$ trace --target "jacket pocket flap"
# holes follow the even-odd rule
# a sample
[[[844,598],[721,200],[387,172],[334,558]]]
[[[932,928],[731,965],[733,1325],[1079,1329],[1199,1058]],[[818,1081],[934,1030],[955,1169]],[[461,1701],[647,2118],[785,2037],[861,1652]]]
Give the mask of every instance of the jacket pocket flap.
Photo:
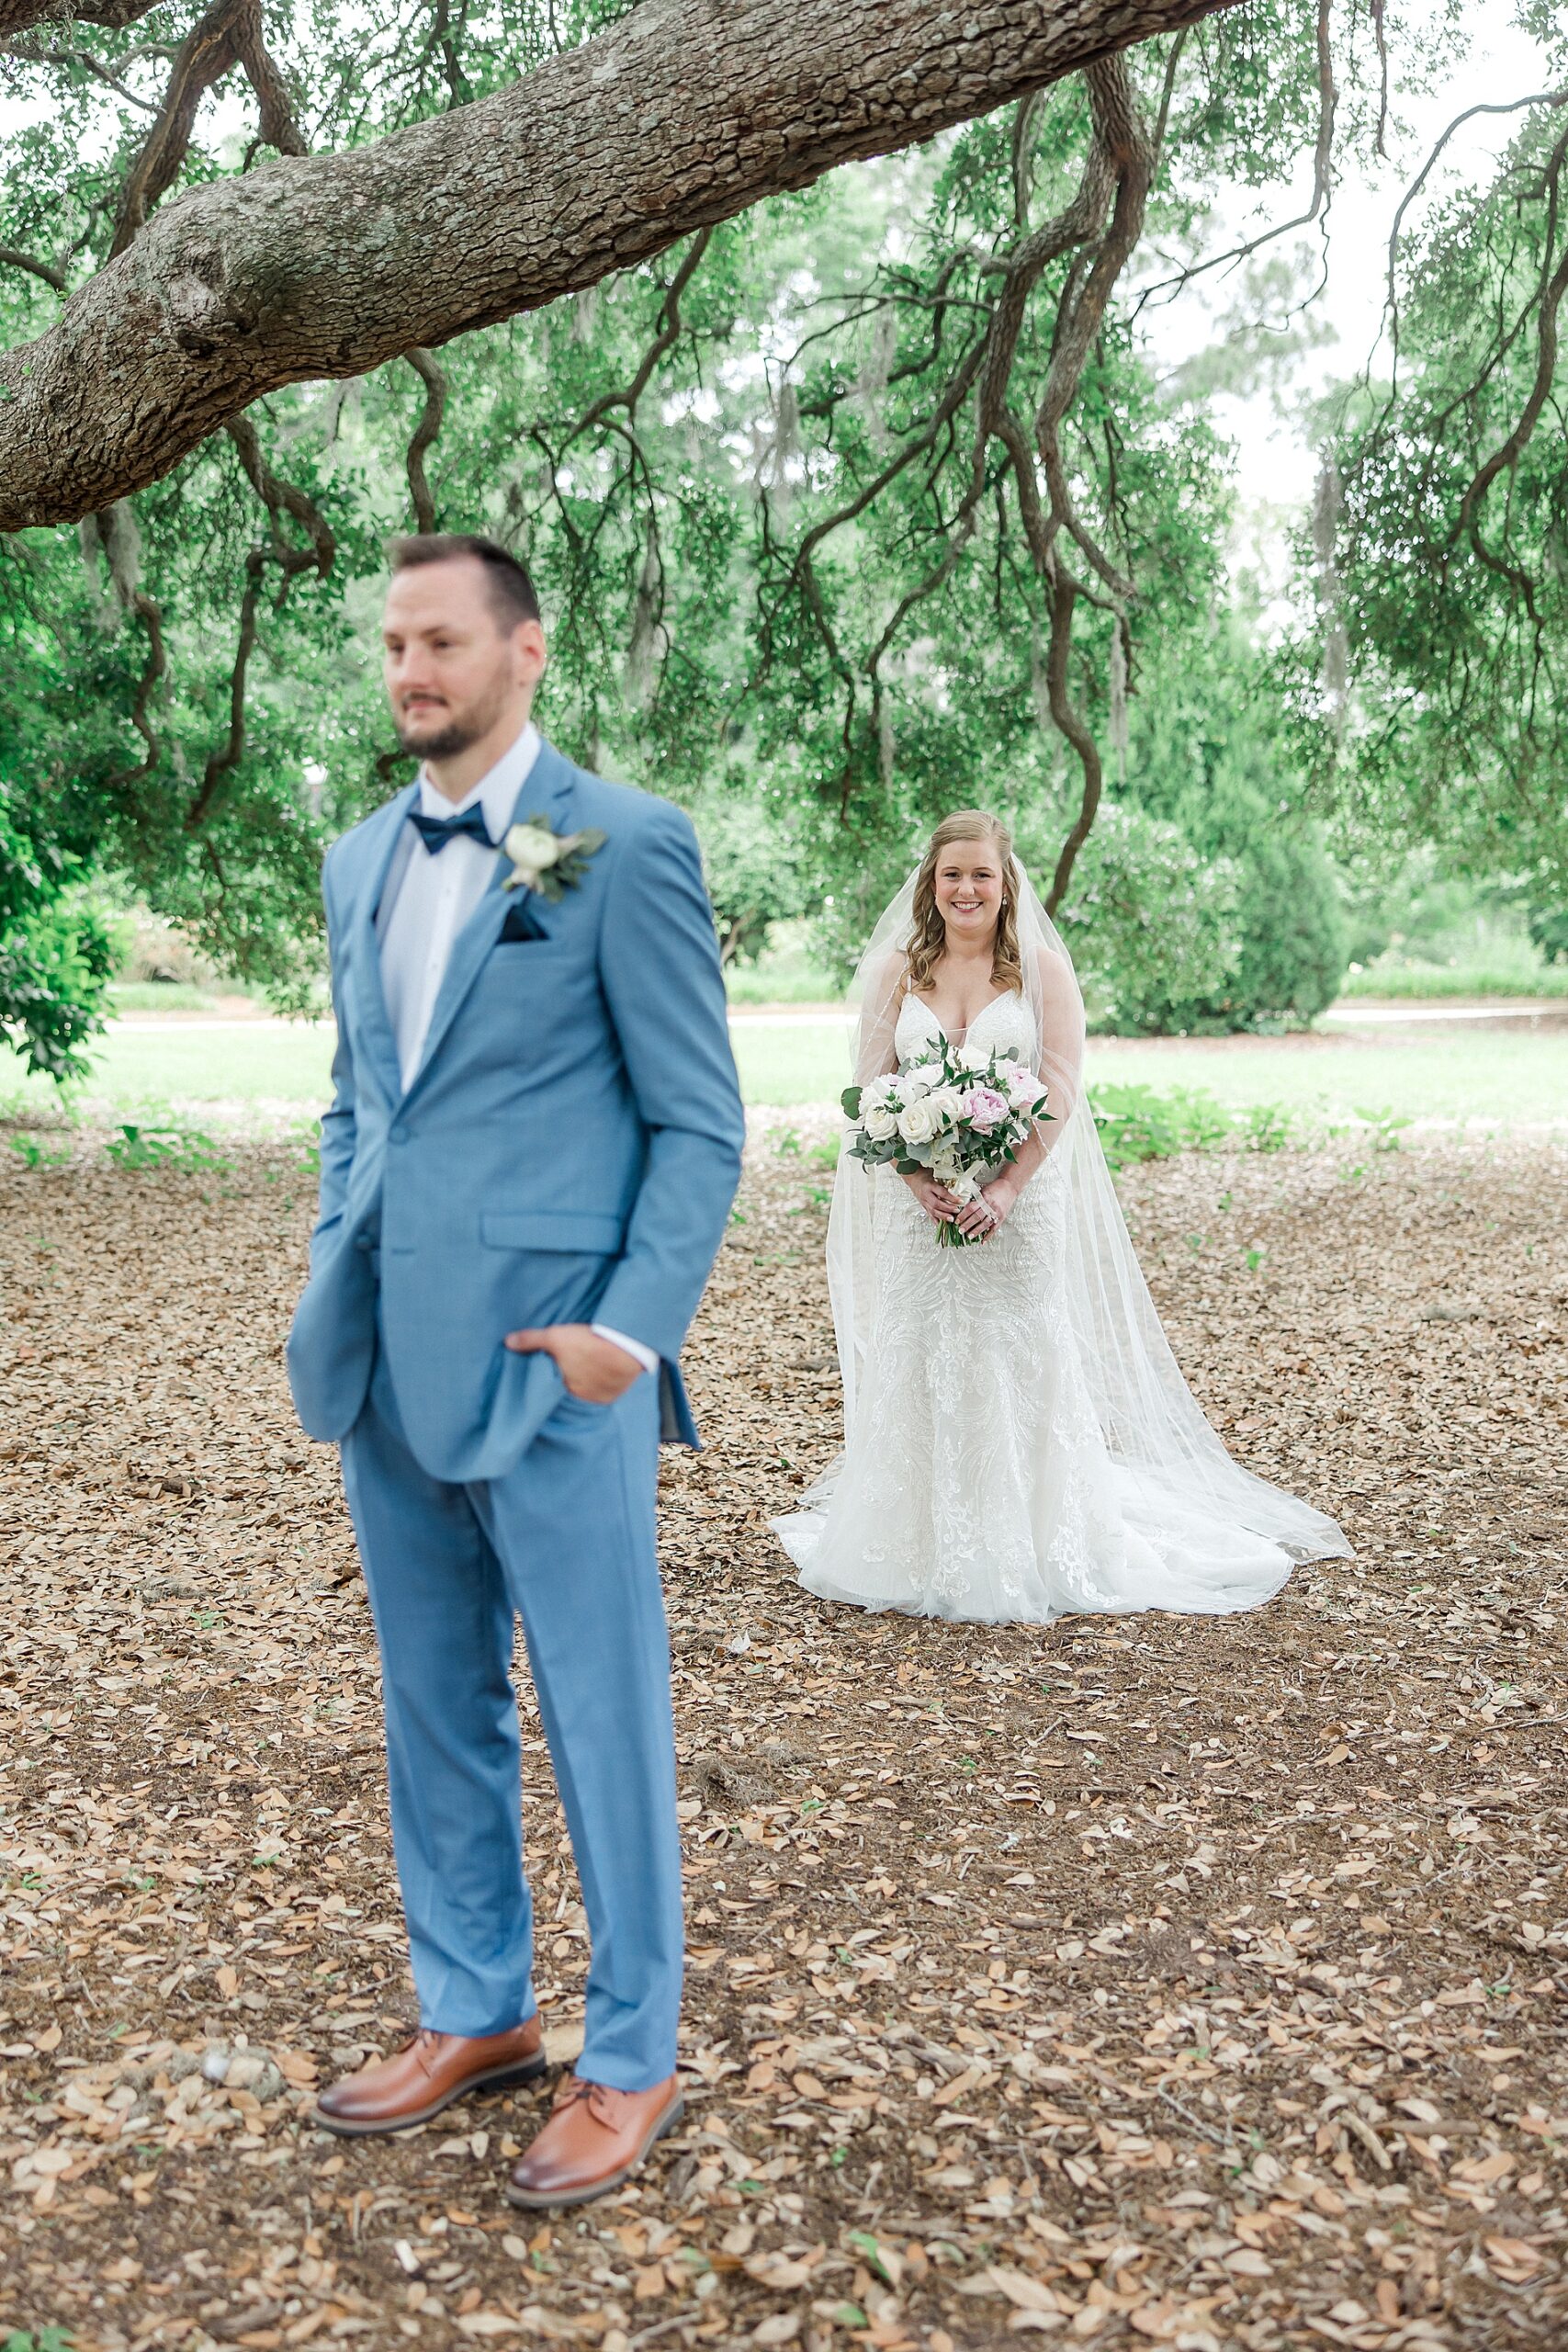
[[[612,1256],[621,1253],[624,1237],[622,1221],[613,1214],[581,1211],[488,1211],[481,1215],[480,1228],[483,1243],[491,1248]]]

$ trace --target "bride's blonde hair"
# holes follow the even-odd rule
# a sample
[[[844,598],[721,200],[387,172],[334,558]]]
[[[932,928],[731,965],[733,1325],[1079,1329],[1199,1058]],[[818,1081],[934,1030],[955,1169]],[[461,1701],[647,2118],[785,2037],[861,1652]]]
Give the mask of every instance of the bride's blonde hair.
[[[906,991],[919,995],[930,986],[934,968],[946,948],[946,928],[936,900],[934,876],[944,852],[957,842],[989,842],[995,843],[1002,876],[1002,894],[993,949],[992,981],[997,989],[1023,990],[1023,972],[1018,935],[1017,909],[1021,886],[1009,828],[994,816],[980,809],[962,809],[943,819],[933,833],[917,876],[913,899],[913,925],[907,960]]]

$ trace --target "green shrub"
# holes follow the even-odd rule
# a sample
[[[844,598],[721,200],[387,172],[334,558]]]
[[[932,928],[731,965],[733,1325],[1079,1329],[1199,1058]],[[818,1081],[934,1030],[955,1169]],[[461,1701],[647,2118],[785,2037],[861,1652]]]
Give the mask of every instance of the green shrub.
[[[690,812],[698,831],[706,879],[719,935],[721,956],[727,968],[754,961],[764,950],[772,924],[806,914],[811,902],[804,854],[797,831],[773,809],[736,787],[715,786],[691,803]]]
[[[1145,1161],[1173,1157],[1189,1150],[1214,1150],[1229,1146],[1262,1151],[1280,1150],[1296,1137],[1294,1114],[1280,1104],[1255,1104],[1233,1114],[1205,1090],[1182,1088],[1161,1091],[1142,1082],[1100,1086],[1092,1096],[1093,1114],[1109,1165],[1115,1170]]]
[[[1228,859],[1201,860],[1179,828],[1135,808],[1104,806],[1075,870],[1070,894],[1057,919],[1079,975],[1092,1026],[1117,1034],[1161,1034],[1175,1025],[1175,1007],[1212,996],[1228,986],[1241,946],[1235,918],[1235,870]]]
[[[1160,1026],[1184,1034],[1263,1029],[1309,1023],[1334,1002],[1348,964],[1348,935],[1334,869],[1314,833],[1306,828],[1260,826],[1233,854],[1236,880],[1235,918],[1239,945],[1233,968],[1222,985],[1185,995],[1171,989]]]

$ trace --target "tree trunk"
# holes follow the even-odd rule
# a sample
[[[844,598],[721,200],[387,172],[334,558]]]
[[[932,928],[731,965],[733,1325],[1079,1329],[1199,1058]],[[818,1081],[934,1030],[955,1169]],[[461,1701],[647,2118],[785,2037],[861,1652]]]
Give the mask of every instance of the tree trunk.
[[[915,143],[1145,37],[1173,30],[1238,0],[648,0],[612,29],[495,96],[340,155],[289,158],[194,188],[152,215],[131,245],[76,293],[49,334],[0,356],[0,530],[79,519],[161,477],[208,434],[265,392],[295,380],[350,376],[584,288],[773,193],[802,187],[833,165]]]

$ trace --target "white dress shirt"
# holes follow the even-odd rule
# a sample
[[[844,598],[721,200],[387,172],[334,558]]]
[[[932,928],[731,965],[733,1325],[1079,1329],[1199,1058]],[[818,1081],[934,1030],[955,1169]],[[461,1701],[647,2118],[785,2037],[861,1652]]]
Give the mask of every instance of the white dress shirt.
[[[476,910],[494,874],[496,852],[468,834],[454,835],[433,855],[414,825],[407,824],[394,852],[376,919],[383,992],[406,1092],[420,1067],[437,997],[457,934]],[[512,746],[461,801],[451,803],[421,771],[418,805],[422,814],[445,820],[479,804],[491,842],[499,847],[540,749],[539,730],[530,721]],[[594,1331],[625,1350],[649,1373],[658,1369],[658,1354],[643,1343],[597,1323]]]

